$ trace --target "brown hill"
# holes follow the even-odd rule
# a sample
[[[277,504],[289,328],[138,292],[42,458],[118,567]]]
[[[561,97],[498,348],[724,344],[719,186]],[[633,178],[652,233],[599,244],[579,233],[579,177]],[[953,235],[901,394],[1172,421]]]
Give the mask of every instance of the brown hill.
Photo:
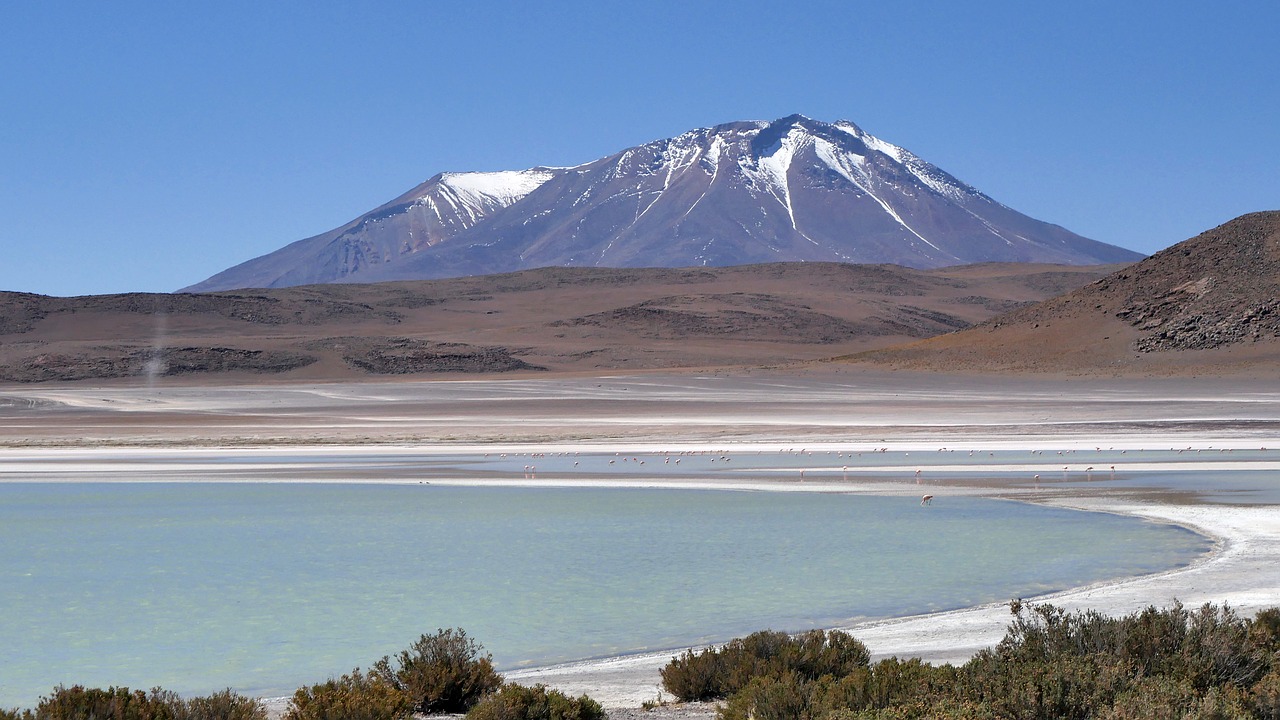
[[[1067,294],[1002,315],[963,331],[890,349],[861,353],[843,360],[904,368],[1102,374],[1272,374],[1280,367],[1280,211],[1247,214],[1176,245]]]
[[[921,271],[896,266],[796,263],[716,268],[668,269],[552,268],[470,278],[361,285],[328,285],[202,294],[133,294],[63,298],[0,292],[0,381],[21,382],[123,378],[245,381],[260,378],[305,380],[498,372],[586,372],[772,364],[826,358],[949,332],[1082,285],[1116,268],[1043,265],[986,264]]]

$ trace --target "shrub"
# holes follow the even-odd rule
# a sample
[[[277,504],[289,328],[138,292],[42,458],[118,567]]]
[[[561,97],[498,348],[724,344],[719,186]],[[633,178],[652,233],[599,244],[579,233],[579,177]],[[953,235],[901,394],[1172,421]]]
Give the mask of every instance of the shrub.
[[[1189,614],[1183,645],[1179,656],[1176,660],[1177,670],[1203,690],[1215,687],[1249,688],[1266,674],[1269,657],[1250,641],[1252,622],[1238,616],[1230,607],[1207,604]]]
[[[390,657],[385,657],[373,665],[373,672],[411,699],[415,711],[425,713],[456,713],[468,711],[483,696],[496,690],[502,683],[502,677],[493,669],[491,657],[461,629],[439,629],[435,635],[423,635],[408,649],[396,655],[394,668]]]
[[[715,699],[727,697],[747,686],[756,677],[781,678],[791,673],[810,681],[826,676],[843,677],[869,664],[869,653],[864,645],[845,632],[812,630],[793,637],[783,632],[762,631],[731,641],[721,648],[704,650],[698,653],[689,651],[674,659],[661,670],[664,687],[678,698],[685,701]]]
[[[817,717],[824,717],[836,711],[858,711],[872,707],[872,685],[870,668],[857,668],[847,676],[840,678],[825,675],[811,686],[810,695],[811,714]]]
[[[127,687],[91,688],[77,685],[70,688],[59,686],[48,696],[42,698],[35,711],[35,716],[42,720],[176,720],[180,711],[182,701],[173,693],[156,688],[149,694],[141,690],[131,690]]]
[[[815,680],[826,675],[843,677],[857,669],[867,667],[871,656],[865,645],[847,633],[836,631],[811,630],[796,637],[793,643],[787,646],[783,659],[787,666],[809,680]]]
[[[1249,694],[1250,703],[1256,716],[1264,720],[1280,720],[1280,672],[1273,670],[1252,686]]]
[[[1146,677],[1137,681],[1130,689],[1116,697],[1113,703],[1098,714],[1099,720],[1160,720],[1186,717],[1198,701],[1196,690],[1188,683],[1164,677]]]
[[[684,701],[701,701],[722,698],[728,694],[726,690],[726,673],[724,667],[724,658],[720,652],[714,649],[706,649],[700,652],[689,650],[674,658],[660,670],[663,687],[678,699]]]
[[[585,695],[574,699],[557,690],[549,690],[543,685],[528,687],[515,684],[505,684],[495,693],[491,693],[479,701],[466,715],[467,720],[605,720],[607,714],[598,703]]]
[[[1249,644],[1255,651],[1266,654],[1280,651],[1280,608],[1273,607],[1259,611],[1255,616],[1249,628],[1248,634]]]
[[[848,710],[833,710],[817,720],[989,720],[1002,717],[985,706],[965,701],[954,701],[943,698],[935,701],[919,699],[903,704],[885,708],[858,711]]]
[[[901,660],[895,656],[880,661],[869,667],[865,689],[859,690],[863,700],[869,708],[878,709],[906,703],[913,700],[935,698],[954,691],[956,684],[956,670],[950,666],[934,667],[916,658]]]
[[[1202,696],[1190,711],[1184,716],[1185,720],[1252,720],[1253,717],[1246,708],[1240,693],[1231,686],[1223,688],[1212,688]]]
[[[358,668],[347,675],[316,685],[300,688],[295,692],[283,717],[284,720],[396,720],[407,717],[412,710],[412,701],[400,690],[373,673],[362,674]]]
[[[8,710],[0,708],[0,720],[35,720],[35,717],[31,710],[27,709],[22,710],[15,708]]]
[[[227,689],[209,696],[195,697],[182,701],[177,720],[266,720],[267,714],[266,709],[261,702]]]
[[[1038,662],[1065,655],[1080,656],[1100,653],[1115,654],[1117,644],[1127,639],[1127,634],[1118,631],[1119,621],[1094,612],[1068,614],[1064,609],[1048,604],[1037,605],[1016,601],[1010,605],[1015,617],[995,651],[1004,660],[1014,662]],[[1164,636],[1156,631],[1146,636],[1160,641]]]
[[[778,677],[759,676],[754,678],[740,690],[732,695],[719,713],[720,720],[811,720],[810,707],[810,683],[798,673],[792,672]]]

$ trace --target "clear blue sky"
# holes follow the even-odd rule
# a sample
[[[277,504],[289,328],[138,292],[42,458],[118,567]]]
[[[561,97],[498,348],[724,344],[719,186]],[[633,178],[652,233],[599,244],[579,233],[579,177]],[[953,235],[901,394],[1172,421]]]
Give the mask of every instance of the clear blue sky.
[[[803,114],[826,121],[845,119],[910,150],[1020,211],[1099,240],[1150,253],[1248,211],[1280,208],[1280,2],[1252,2],[820,2],[656,0],[645,2],[238,2],[0,2],[0,289],[61,295],[177,289],[252,257],[344,223],[439,172],[579,164],[629,146],[722,122]]]

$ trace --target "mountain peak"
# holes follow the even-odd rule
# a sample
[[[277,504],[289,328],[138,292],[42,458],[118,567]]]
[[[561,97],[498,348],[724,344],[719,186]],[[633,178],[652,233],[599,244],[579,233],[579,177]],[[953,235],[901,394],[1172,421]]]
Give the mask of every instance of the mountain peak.
[[[433,278],[495,273],[542,266],[718,266],[781,261],[827,261],[898,264],[918,268],[991,261],[1091,264],[1137,260],[1139,254],[1083,238],[1062,228],[1021,215],[902,148],[868,134],[850,120],[828,123],[795,114],[775,120],[725,123],[637,146],[573,168],[544,167],[496,172],[443,172],[387,204],[335,229],[222,272],[188,290]]]

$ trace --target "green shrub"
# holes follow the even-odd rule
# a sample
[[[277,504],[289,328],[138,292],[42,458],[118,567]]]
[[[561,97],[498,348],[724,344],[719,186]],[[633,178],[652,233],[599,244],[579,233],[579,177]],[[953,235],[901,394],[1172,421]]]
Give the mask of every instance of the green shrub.
[[[995,651],[1003,659],[1010,662],[1041,662],[1054,657],[1099,654],[1116,654],[1118,644],[1128,639],[1128,635],[1117,628],[1121,622],[1093,611],[1069,614],[1064,609],[1048,604],[1035,605],[1016,601],[1010,605],[1015,617]],[[1157,632],[1147,635],[1157,640],[1163,637]]]
[[[394,667],[389,656],[375,663],[372,672],[410,698],[415,711],[425,713],[458,713],[467,711],[485,695],[494,691],[502,684],[502,677],[493,669],[491,657],[461,629],[439,629],[435,635],[423,635],[408,649],[396,655]]]
[[[1129,690],[1117,696],[1110,706],[1102,709],[1098,716],[1099,720],[1164,720],[1168,718],[1184,718],[1198,703],[1198,694],[1189,682],[1156,676],[1142,678],[1136,681]]]
[[[479,701],[466,715],[467,720],[605,720],[606,713],[598,703],[585,695],[574,699],[557,690],[549,690],[543,685],[528,687],[515,684],[505,684],[497,692],[489,694]]]
[[[182,701],[173,693],[156,688],[149,693],[139,690],[130,691],[127,687],[91,688],[78,685],[69,688],[60,685],[48,696],[42,698],[35,711],[35,716],[41,720],[177,720]]]
[[[893,658],[868,665],[864,646],[842,633],[810,633],[792,638],[777,632],[757,633],[708,651],[683,653],[661,671],[665,688],[682,700],[728,698],[721,714],[725,720],[763,720],[786,717],[802,720],[913,720],[920,718],[1051,720],[1151,720],[1168,717],[1225,720],[1247,717],[1280,720],[1280,608],[1264,609],[1252,620],[1239,617],[1230,607],[1207,605],[1191,611],[1177,603],[1166,609],[1151,607],[1121,618],[1018,602],[1011,604],[1014,617],[1003,640],[993,649],[980,652],[961,668]]]
[[[820,718],[837,711],[859,711],[872,707],[872,672],[870,668],[858,668],[844,677],[825,676],[812,684],[810,692],[811,715]]]
[[[42,698],[35,711],[26,710],[0,711],[0,720],[266,720],[266,709],[259,701],[239,695],[228,689],[209,696],[183,699],[174,692],[156,688],[148,692],[123,687],[91,688],[78,685],[70,688],[59,686],[48,696]]]
[[[869,653],[864,645],[845,632],[812,630],[793,637],[783,632],[763,631],[733,640],[718,649],[707,649],[697,653],[689,651],[675,658],[661,670],[664,688],[681,700],[688,701],[725,698],[742,689],[757,677],[781,678],[793,673],[806,680],[815,680],[823,676],[843,677],[869,663]]]
[[[364,674],[357,668],[347,675],[316,685],[300,688],[295,692],[284,715],[284,720],[395,720],[407,717],[413,708],[411,699],[401,691],[374,673]]]
[[[1258,681],[1251,689],[1249,693],[1249,700],[1255,714],[1262,720],[1280,720],[1280,671],[1273,670]]]
[[[684,701],[702,701],[726,697],[727,693],[726,684],[725,658],[717,649],[706,649],[699,652],[688,650],[678,657],[673,657],[671,661],[659,671],[664,688],[678,699]]]
[[[871,656],[865,645],[848,634],[840,631],[811,630],[796,637],[793,643],[786,648],[783,658],[786,665],[807,679],[814,680],[827,675],[843,677],[857,669],[867,667]]]
[[[1273,607],[1259,611],[1253,619],[1248,632],[1248,639],[1250,647],[1255,651],[1264,654],[1269,654],[1280,651],[1280,608]]]
[[[1207,690],[1216,687],[1242,689],[1249,688],[1266,674],[1269,663],[1268,653],[1250,643],[1252,622],[1237,615],[1230,607],[1206,604],[1189,614],[1180,652],[1175,661],[1177,672],[1191,680],[1200,690]]]
[[[1254,716],[1250,714],[1246,707],[1240,692],[1232,686],[1221,688],[1212,688],[1202,696],[1185,716],[1185,720],[1252,720]]]
[[[948,665],[935,667],[915,658],[904,660],[890,656],[870,666],[865,688],[861,693],[864,702],[872,709],[880,709],[907,703],[919,699],[930,700],[953,694],[957,685],[956,670]]]
[[[956,701],[944,698],[939,700],[916,699],[907,703],[885,708],[858,711],[848,710],[834,710],[822,716],[817,716],[817,720],[983,720],[1004,719],[990,708],[983,705],[965,701]]]
[[[795,671],[778,677],[760,676],[754,678],[738,691],[733,694],[719,712],[719,720],[811,720],[810,707],[810,682]]]
[[[181,702],[181,707],[177,720],[266,720],[267,714],[266,709],[261,702],[226,689],[208,696],[194,697]]]

